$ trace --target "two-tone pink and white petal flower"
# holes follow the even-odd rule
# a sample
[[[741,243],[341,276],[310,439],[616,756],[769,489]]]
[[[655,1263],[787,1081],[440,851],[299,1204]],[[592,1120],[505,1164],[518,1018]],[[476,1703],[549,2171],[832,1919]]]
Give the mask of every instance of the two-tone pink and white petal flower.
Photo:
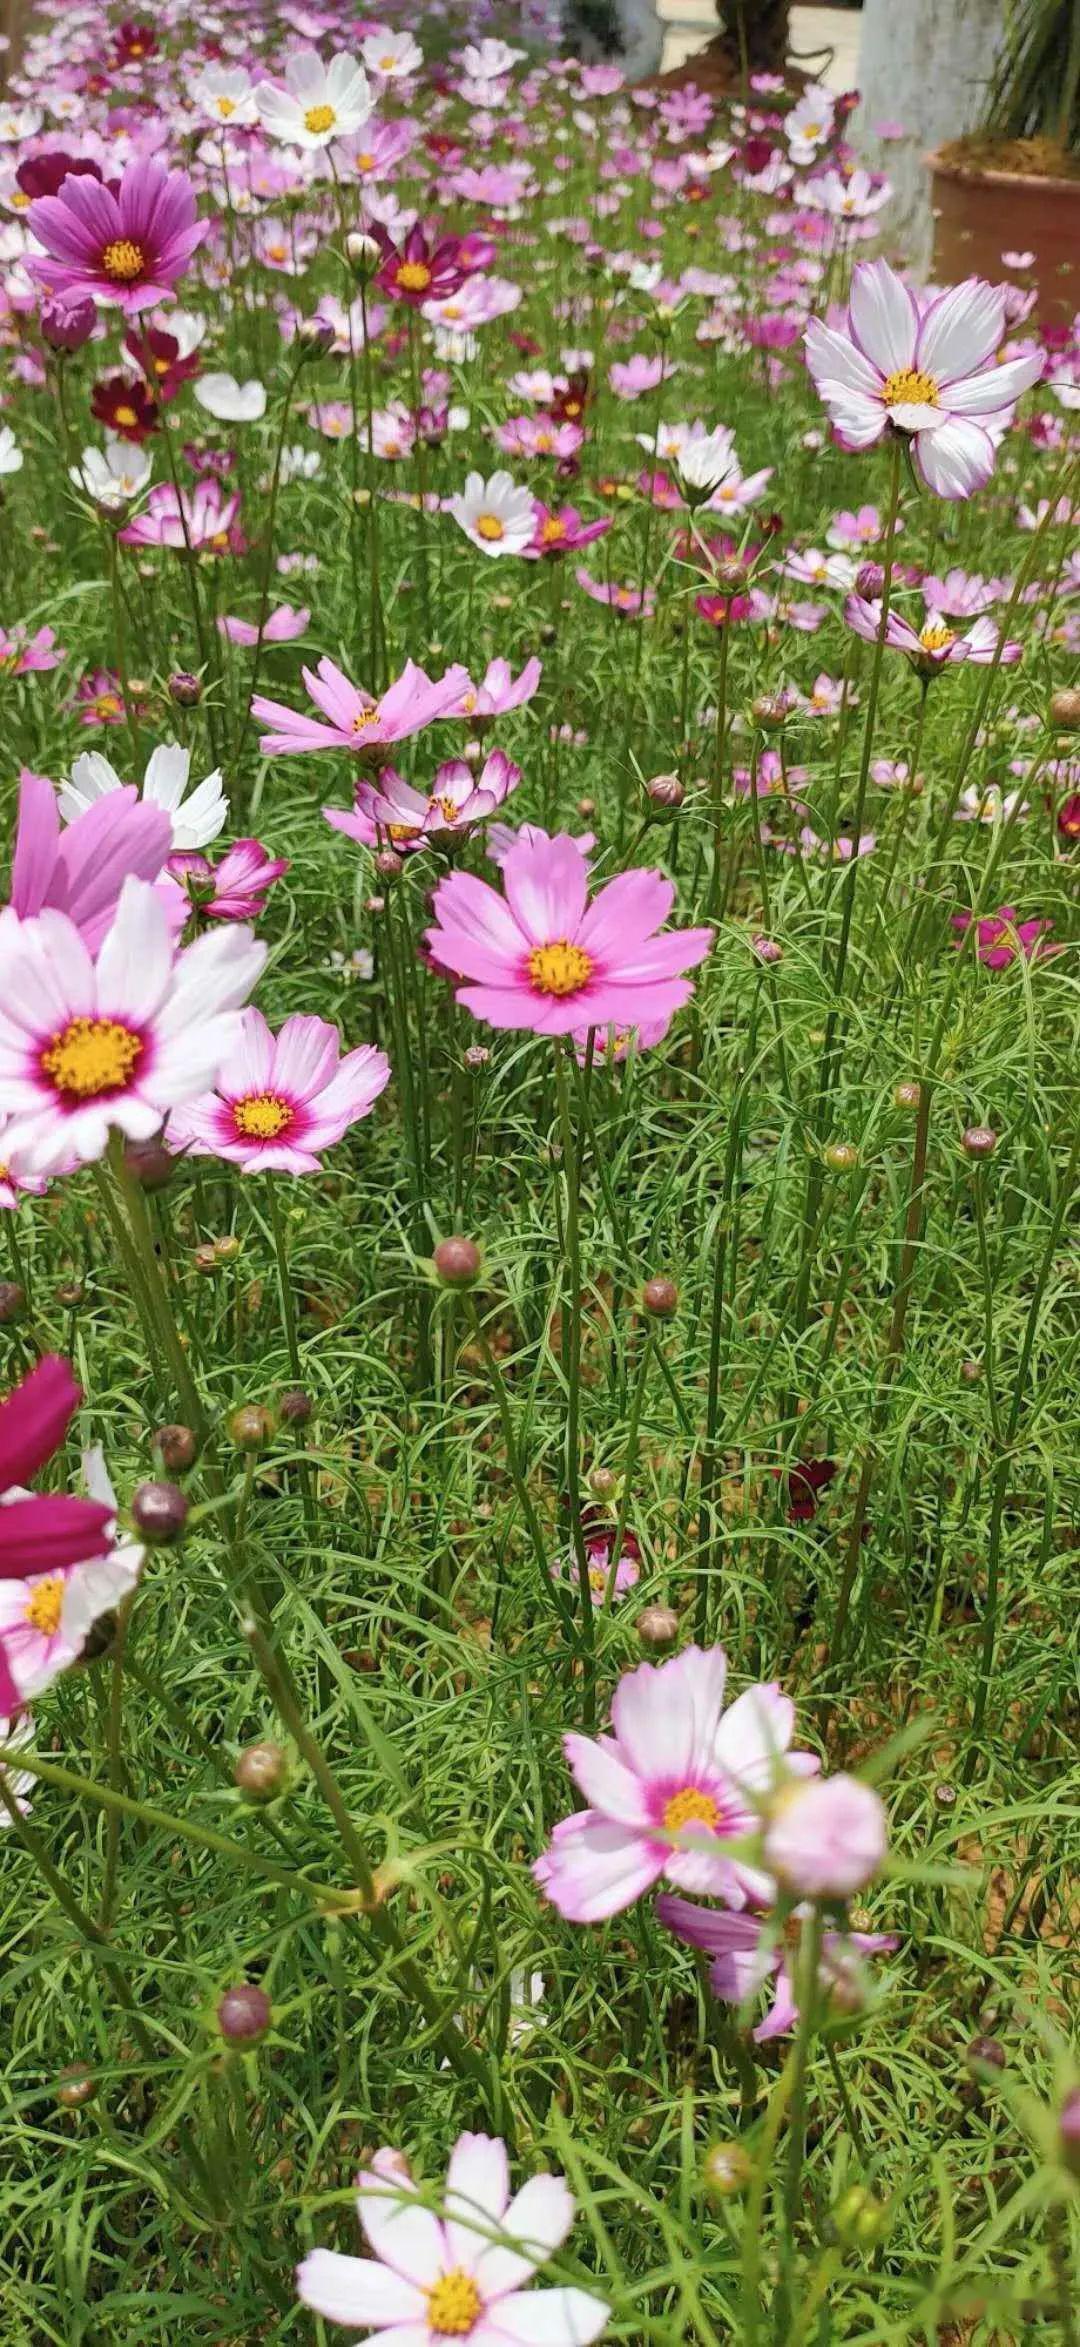
[[[259,1010],[250,1007],[243,1013],[238,1036],[212,1089],[188,1102],[171,1117],[167,1137],[170,1148],[192,1154],[216,1156],[235,1163],[245,1172],[267,1171],[301,1175],[320,1171],[322,1155],[370,1111],[389,1079],[390,1069],[385,1053],[367,1045],[341,1056],[339,1030],[318,1017],[295,1014],[286,1020],[276,1038]]]

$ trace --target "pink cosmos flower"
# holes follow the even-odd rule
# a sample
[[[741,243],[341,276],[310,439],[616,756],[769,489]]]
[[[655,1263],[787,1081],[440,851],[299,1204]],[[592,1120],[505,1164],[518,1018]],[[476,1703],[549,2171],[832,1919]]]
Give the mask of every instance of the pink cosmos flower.
[[[677,1937],[711,1955],[710,1981],[714,1994],[723,2001],[740,2006],[770,1982],[775,1983],[773,2001],[767,2014],[751,2033],[755,2042],[762,2043],[792,2031],[799,2019],[794,1980],[801,1926],[808,1909],[797,1910],[782,1934],[767,1915],[710,1909],[668,1893],[657,1899],[657,1916]],[[843,2010],[857,2009],[864,2000],[861,1959],[867,1955],[893,1951],[900,1944],[896,1935],[827,1932],[823,1935],[819,1977],[820,1989]]]
[[[906,654],[919,673],[932,676],[946,665],[968,662],[988,664],[999,658],[1002,665],[1013,665],[1022,658],[1023,646],[1017,641],[1007,640],[998,652],[999,631],[986,616],[978,618],[963,636],[950,626],[929,606],[921,629],[917,631],[895,608],[889,611],[885,632],[886,646]],[[880,633],[882,608],[880,600],[869,600],[853,592],[845,601],[843,615],[848,626],[865,641],[875,644]]]
[[[119,678],[109,671],[99,669],[88,673],[80,679],[76,687],[72,706],[78,710],[80,724],[87,728],[105,725],[122,725],[125,721],[123,689]]]
[[[0,1119],[0,1210],[7,1212],[17,1211],[23,1197],[27,1195],[38,1196],[44,1195],[49,1185],[46,1178],[37,1174],[21,1149],[11,1144],[8,1133],[7,1121]]]
[[[0,630],[0,673],[20,675],[54,669],[65,655],[57,645],[54,631],[48,627],[39,628],[31,638],[25,626],[20,622],[10,631]]]
[[[598,1530],[585,1534],[585,1547],[590,1600],[594,1610],[609,1602],[608,1592],[610,1586],[611,1602],[616,1602],[636,1586],[640,1578],[640,1547],[634,1534],[624,1530],[618,1562],[612,1575],[614,1530]],[[552,1568],[553,1576],[576,1590],[579,1586],[579,1567],[576,1555],[572,1551],[558,1559]]]
[[[772,1895],[769,1877],[720,1851],[713,1855],[707,1843],[735,1841],[755,1830],[757,1810],[782,1774],[811,1775],[819,1765],[815,1755],[790,1752],[795,1707],[774,1684],[753,1685],[725,1711],[726,1657],[722,1649],[691,1647],[660,1665],[642,1664],[621,1679],[611,1706],[614,1735],[591,1739],[572,1733],[563,1739],[568,1764],[590,1806],[557,1824],[547,1852],[533,1864],[533,1873],[543,1892],[569,1921],[594,1922],[624,1910],[664,1876],[682,1889],[722,1897],[735,1909]]]
[[[239,493],[224,494],[217,481],[202,478],[191,492],[181,491],[179,495],[171,482],[160,483],[150,490],[145,507],[118,533],[121,544],[168,548],[184,552],[188,543],[193,551],[219,553],[244,550],[236,520],[240,503]]]
[[[830,716],[838,714],[845,705],[850,709],[858,704],[858,694],[845,687],[842,681],[833,679],[825,672],[819,672],[809,694],[801,699],[800,706],[804,714],[810,716]]]
[[[839,551],[855,555],[863,553],[867,547],[878,544],[883,532],[883,520],[877,506],[864,504],[856,510],[842,509],[836,514],[826,530],[826,543]],[[898,518],[897,531],[903,528],[903,521]]]
[[[487,830],[485,842],[488,858],[501,868],[512,849],[524,840],[534,845],[550,844],[551,836],[542,826],[524,823],[518,829],[503,823],[492,823]],[[595,844],[595,835],[590,832],[580,835],[561,835],[571,837],[571,843],[587,864],[590,853]]]
[[[322,723],[264,697],[252,701],[253,714],[276,728],[260,738],[260,749],[266,754],[348,749],[361,755],[410,736],[440,718],[448,716],[470,685],[467,669],[455,664],[436,682],[411,661],[378,702],[354,684],[325,656],[314,671],[303,667],[301,674],[310,696],[328,722]]]
[[[84,1475],[95,1516],[105,1518],[92,1553],[51,1570],[0,1580],[0,1714],[6,1717],[29,1698],[39,1694],[77,1660],[96,1621],[132,1592],[140,1576],[145,1552],[138,1543],[116,1539],[116,1499],[99,1449],[84,1454]]]
[[[23,768],[20,778],[18,821],[11,876],[11,906],[20,919],[31,918],[48,908],[68,916],[80,933],[88,951],[95,954],[115,914],[124,881],[131,875],[147,881],[156,879],[169,855],[172,831],[168,813],[153,804],[141,802],[134,787],[120,787],[94,803],[63,829],[52,781]]]
[[[218,928],[184,949],[174,945],[167,911],[151,883],[128,877],[122,888],[116,913],[94,958],[68,914],[47,910],[21,923],[11,913],[0,919],[0,1088],[11,1117],[10,1135],[43,1173],[69,1160],[87,1164],[103,1154],[113,1128],[134,1140],[151,1139],[172,1109],[207,1089],[239,1033],[239,1009],[266,961],[266,949],[243,927]]]
[[[763,1849],[767,1866],[787,1892],[803,1899],[844,1901],[866,1886],[880,1869],[888,1850],[888,1826],[884,1805],[872,1787],[843,1771],[830,1777],[786,1788],[766,1821]]]
[[[435,772],[430,794],[416,790],[392,767],[383,767],[375,781],[359,780],[353,810],[324,809],[324,813],[331,826],[370,848],[388,844],[401,853],[425,847],[434,838],[465,830],[492,813],[521,781],[521,771],[499,750],[491,750],[478,773],[464,758],[444,761]]]
[[[627,361],[614,361],[609,369],[609,380],[611,387],[618,397],[629,402],[658,387],[665,374],[665,364],[662,356],[635,353]],[[670,366],[667,370],[668,376],[675,371]]]
[[[643,597],[641,591],[633,586],[613,584],[596,580],[584,566],[576,566],[575,573],[576,581],[591,599],[607,606],[627,618],[641,613],[648,618],[653,617],[655,612],[655,592],[650,586],[645,588]]]
[[[310,624],[311,612],[306,608],[298,609],[284,603],[268,613],[261,640],[267,644],[289,642],[304,634]],[[232,615],[219,615],[217,621],[218,630],[229,642],[242,647],[253,647],[259,642],[259,630],[256,624]]]
[[[858,451],[876,443],[889,428],[911,435],[914,459],[927,488],[948,499],[967,497],[991,476],[997,440],[1011,421],[1019,397],[1042,373],[1041,351],[999,365],[992,363],[1006,324],[1004,291],[973,278],[937,296],[925,306],[883,260],[858,264],[854,270],[845,328],[839,330],[813,318],[806,334],[807,363],[842,446]]]
[[[656,935],[672,910],[675,886],[656,871],[632,870],[615,877],[587,904],[587,870],[578,845],[566,835],[540,841],[521,838],[502,863],[505,896],[471,875],[456,871],[442,878],[434,895],[435,924],[425,935],[435,965],[466,983],[458,987],[458,999],[476,1016],[497,1027],[553,1035],[569,1034],[584,1024],[628,1026],[669,1015],[688,1001],[694,987],[681,973],[705,959],[713,934],[706,927]]]
[[[391,2148],[380,2149],[358,2179],[357,2208],[373,2257],[359,2258],[319,2248],[307,2253],[296,2273],[299,2299],[327,2320],[370,2331],[393,2347],[445,2347],[448,2337],[467,2337],[471,2347],[591,2347],[610,2318],[607,2304],[577,2287],[527,2290],[538,2267],[560,2247],[574,2223],[575,2204],[563,2178],[538,2172],[511,2199],[506,2149],[501,2139],[467,2133],[460,2136],[451,2155],[440,2217],[420,2198],[406,2160]]]
[[[1031,918],[1021,921],[1014,906],[1002,906],[996,915],[980,919],[977,924],[977,957],[984,966],[993,969],[1007,968],[1020,954],[1025,960],[1040,958],[1056,949],[1048,943],[1048,934],[1055,924],[1048,918]],[[951,926],[958,932],[957,943],[961,943],[974,918],[972,912],[966,911],[951,916]]]
[[[584,443],[584,432],[581,426],[570,422],[558,422],[554,417],[523,415],[495,428],[494,439],[503,453],[537,457],[546,456],[564,460],[574,456]]]
[[[469,718],[477,726],[488,720],[525,704],[535,695],[542,673],[542,662],[535,656],[527,661],[515,679],[506,659],[496,658],[489,663],[480,686],[475,686],[469,681],[459,701],[447,714]]]
[[[609,516],[585,524],[576,506],[566,505],[553,512],[541,500],[533,500],[535,522],[533,539],[526,552],[541,557],[563,556],[570,551],[575,551],[605,535],[613,525]]]
[[[52,296],[85,297],[117,304],[132,315],[169,299],[208,228],[197,220],[193,184],[185,171],[171,171],[151,156],[128,163],[116,192],[95,177],[68,174],[56,195],[39,197],[30,206],[29,225],[45,255],[32,255],[26,265]]]
[[[108,1554],[112,1511],[106,1506],[64,1494],[36,1495],[23,1488],[57,1451],[83,1395],[65,1359],[52,1355],[44,1357],[0,1404],[0,1590],[9,1582],[18,1586],[40,1575],[61,1575],[73,1565]],[[0,1640],[0,1718],[8,1718],[19,1707],[21,1696]]]
[[[263,911],[271,887],[289,870],[289,859],[272,858],[257,839],[248,837],[232,843],[216,865],[196,850],[181,851],[169,856],[168,873],[183,895],[184,916],[193,907],[203,919],[231,922],[256,920]]]
[[[943,577],[929,576],[922,581],[922,590],[927,608],[953,618],[971,619],[987,612],[1009,593],[1009,581],[999,578],[985,578],[978,574],[971,574],[958,567],[953,567]]]
[[[239,1032],[212,1089],[187,1102],[171,1116],[166,1136],[170,1148],[192,1154],[215,1156],[237,1164],[243,1172],[275,1171],[299,1175],[320,1171],[320,1155],[336,1144],[353,1124],[367,1115],[389,1079],[390,1065],[384,1053],[367,1045],[341,1056],[338,1030],[320,1018],[296,1014],[286,1020],[276,1039],[260,1011],[250,1006],[242,1015]]]

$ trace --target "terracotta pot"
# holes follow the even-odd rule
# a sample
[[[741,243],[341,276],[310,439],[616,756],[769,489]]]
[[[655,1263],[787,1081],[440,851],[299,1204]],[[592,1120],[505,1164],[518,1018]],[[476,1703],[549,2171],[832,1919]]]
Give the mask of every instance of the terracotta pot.
[[[1029,251],[1035,256],[1031,274],[1039,295],[1038,316],[1070,318],[1080,305],[1080,178],[1044,177],[984,168],[932,154],[926,159],[931,173],[934,222],[933,280],[953,284],[973,274],[1000,283],[1003,251]]]

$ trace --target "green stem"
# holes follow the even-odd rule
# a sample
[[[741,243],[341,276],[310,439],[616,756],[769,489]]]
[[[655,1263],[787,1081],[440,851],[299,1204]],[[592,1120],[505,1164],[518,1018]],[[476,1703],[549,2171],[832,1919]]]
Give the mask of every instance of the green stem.
[[[580,1198],[581,1152],[574,1134],[566,1072],[566,1054],[574,1045],[556,1041],[555,1068],[565,1187],[566,1274],[563,1309],[566,1316],[567,1349],[566,1358],[567,1394],[564,1458],[564,1478],[579,1585],[581,1610],[580,1636],[584,1670],[583,1711],[586,1730],[593,1726],[595,1714],[595,1622],[581,1509],[580,1470],[581,1282],[579,1215]]]

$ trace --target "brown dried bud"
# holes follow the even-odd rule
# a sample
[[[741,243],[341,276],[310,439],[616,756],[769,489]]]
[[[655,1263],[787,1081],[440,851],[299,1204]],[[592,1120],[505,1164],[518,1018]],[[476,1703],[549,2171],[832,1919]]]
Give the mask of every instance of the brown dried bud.
[[[678,1309],[679,1293],[677,1286],[671,1279],[664,1276],[658,1276],[649,1279],[642,1288],[642,1307],[651,1317],[662,1318],[672,1317]]]
[[[1066,688],[1055,692],[1050,700],[1050,718],[1055,725],[1066,730],[1080,730],[1080,688]]]
[[[680,1619],[674,1609],[661,1605],[645,1607],[637,1617],[635,1626],[640,1643],[650,1652],[666,1653],[675,1646],[679,1633]]]
[[[437,1276],[444,1286],[459,1289],[471,1287],[479,1277],[481,1268],[481,1256],[479,1248],[473,1240],[460,1235],[454,1235],[441,1240],[434,1249],[433,1261]]]
[[[239,1753],[234,1768],[234,1782],[246,1799],[255,1804],[264,1804],[273,1800],[284,1790],[288,1775],[288,1758],[283,1748],[273,1741],[266,1740],[252,1744]]]
[[[152,1546],[166,1546],[174,1544],[183,1534],[189,1511],[189,1503],[185,1495],[176,1484],[166,1481],[152,1480],[141,1484],[134,1493],[131,1504],[132,1520],[144,1540]]]
[[[987,2071],[1000,2072],[1006,2067],[1007,2059],[1005,2051],[999,2041],[989,2036],[975,2036],[965,2049],[964,2061],[969,2071],[976,2079],[984,2078]]]
[[[152,1448],[158,1455],[169,1476],[185,1473],[194,1463],[198,1454],[198,1441],[193,1429],[178,1423],[170,1423],[157,1428],[152,1437]]]
[[[97,2089],[95,2077],[85,2062],[76,2061],[67,2065],[60,2071],[55,2089],[55,2099],[63,2108],[77,2109],[95,2097]]]
[[[55,1290],[55,1302],[64,1309],[75,1309],[84,1301],[86,1291],[83,1281],[76,1279],[59,1283]]]
[[[171,675],[168,681],[168,690],[170,698],[176,706],[183,708],[192,708],[200,705],[203,695],[203,688],[200,678],[192,672],[178,671]]]

